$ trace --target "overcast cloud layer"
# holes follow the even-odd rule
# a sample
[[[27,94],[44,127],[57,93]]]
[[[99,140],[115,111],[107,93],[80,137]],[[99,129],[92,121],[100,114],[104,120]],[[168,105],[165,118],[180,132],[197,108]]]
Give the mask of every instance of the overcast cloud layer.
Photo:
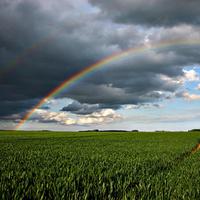
[[[200,25],[200,9],[198,0],[147,0],[149,1],[143,0],[126,0],[122,1],[118,0],[101,0],[103,1],[95,0],[90,0],[91,4],[98,6],[102,9],[102,13],[109,16],[117,22],[120,23],[143,24],[150,26],[170,26],[182,24],[189,24]]]
[[[164,41],[189,40],[200,41],[200,2],[196,0],[172,0],[151,0],[147,1],[141,0],[129,0],[121,1],[117,0],[101,1],[92,0],[88,2],[79,0],[72,1],[64,0],[57,1],[21,0],[1,0],[0,7],[0,118],[8,120],[16,116],[21,116],[33,106],[50,91],[64,80],[82,69],[111,54],[131,48],[143,46],[149,47]],[[130,55],[126,58],[112,63],[86,78],[56,98],[65,97],[72,99],[72,103],[60,108],[61,111],[82,115],[87,115],[107,109],[117,110],[124,105],[142,105],[150,103],[154,104],[163,100],[177,97],[191,99],[191,94],[183,87],[185,81],[190,79],[192,75],[187,70],[183,69],[188,66],[200,66],[200,48],[197,44],[188,46],[176,46],[151,50],[139,55]]]

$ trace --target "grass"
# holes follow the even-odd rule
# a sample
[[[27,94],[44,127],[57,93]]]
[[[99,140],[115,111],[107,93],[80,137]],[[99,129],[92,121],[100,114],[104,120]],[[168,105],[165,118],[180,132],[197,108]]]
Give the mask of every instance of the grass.
[[[182,153],[190,151],[200,137],[200,132],[182,133],[169,133],[165,132],[159,133],[144,133],[118,132],[114,133],[94,132],[69,133],[57,132],[38,132],[0,131],[0,199],[146,199],[199,199],[200,195],[200,151],[184,158]]]

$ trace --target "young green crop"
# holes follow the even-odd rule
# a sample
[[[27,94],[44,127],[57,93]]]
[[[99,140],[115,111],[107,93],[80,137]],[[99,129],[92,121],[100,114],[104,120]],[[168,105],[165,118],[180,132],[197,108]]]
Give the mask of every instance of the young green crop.
[[[141,133],[119,132],[115,133],[93,132],[69,133],[57,132],[16,132],[0,131],[0,199],[198,199],[200,195],[200,171],[199,152],[186,157],[180,157],[183,153],[192,149],[200,136],[199,132],[191,133]]]

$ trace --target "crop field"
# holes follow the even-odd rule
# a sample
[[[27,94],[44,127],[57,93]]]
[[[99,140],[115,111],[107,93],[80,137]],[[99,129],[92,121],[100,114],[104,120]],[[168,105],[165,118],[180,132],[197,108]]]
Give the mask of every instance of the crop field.
[[[183,133],[179,132],[157,132],[153,133],[119,132],[35,132],[10,131],[0,131],[0,199],[145,199],[143,200],[152,199],[200,199],[200,151],[190,154],[191,149],[196,145],[200,136],[200,132]]]

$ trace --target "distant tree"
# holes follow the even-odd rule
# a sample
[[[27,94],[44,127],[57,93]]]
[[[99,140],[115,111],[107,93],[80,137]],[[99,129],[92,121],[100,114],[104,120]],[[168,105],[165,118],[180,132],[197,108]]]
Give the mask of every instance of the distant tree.
[[[99,130],[97,129],[93,129],[95,130],[82,130],[78,132],[99,132]]]
[[[130,132],[139,132],[139,130],[133,130]]]
[[[190,129],[192,130],[188,130],[188,132],[200,132],[200,129]]]

